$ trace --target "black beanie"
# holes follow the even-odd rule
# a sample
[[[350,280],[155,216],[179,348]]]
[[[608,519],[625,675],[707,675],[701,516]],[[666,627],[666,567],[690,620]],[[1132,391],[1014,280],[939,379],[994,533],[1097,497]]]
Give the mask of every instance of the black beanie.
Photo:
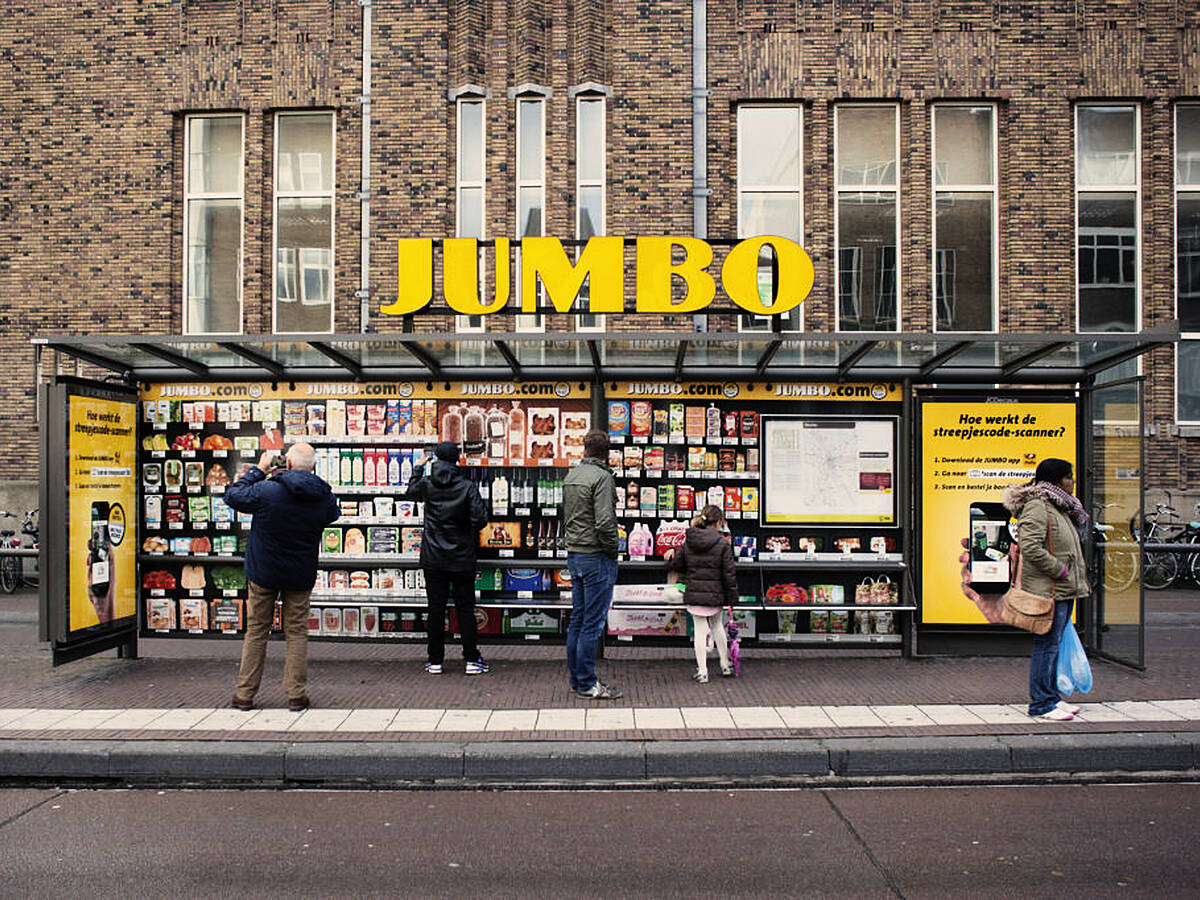
[[[1040,462],[1036,469],[1034,478],[1034,482],[1047,482],[1057,485],[1066,477],[1072,474],[1072,465],[1067,461],[1057,458],[1046,458]]]
[[[460,455],[459,445],[453,442],[439,442],[434,449],[434,454],[437,459],[448,462],[457,463]]]

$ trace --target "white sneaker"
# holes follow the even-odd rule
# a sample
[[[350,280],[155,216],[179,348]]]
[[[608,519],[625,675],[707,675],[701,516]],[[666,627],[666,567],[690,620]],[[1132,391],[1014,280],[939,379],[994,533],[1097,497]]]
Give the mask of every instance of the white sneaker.
[[[1060,700],[1057,705],[1057,709],[1068,713],[1073,716],[1077,716],[1081,711],[1081,707],[1076,705],[1071,704],[1065,701]]]
[[[1070,721],[1074,719],[1073,714],[1057,707],[1039,715],[1033,716],[1034,720],[1045,721]]]
[[[426,663],[424,668],[426,673],[433,675],[441,675],[443,670],[442,664]]]

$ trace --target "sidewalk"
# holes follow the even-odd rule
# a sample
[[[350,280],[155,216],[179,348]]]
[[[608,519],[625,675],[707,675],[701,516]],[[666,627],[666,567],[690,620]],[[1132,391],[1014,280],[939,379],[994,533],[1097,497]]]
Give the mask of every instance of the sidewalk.
[[[272,645],[257,709],[246,714],[228,708],[240,650],[239,641],[145,640],[138,660],[119,660],[110,654],[51,670],[46,647],[37,644],[33,597],[0,598],[0,775],[11,779],[204,780],[220,782],[377,784],[486,781],[823,778],[1155,770],[1186,774],[1200,767],[1200,593],[1178,592],[1153,597],[1147,673],[1094,661],[1095,687],[1075,723],[1040,723],[1025,716],[1026,658],[900,659],[898,655],[765,649],[745,652],[742,677],[694,684],[689,649],[609,648],[600,673],[626,694],[612,704],[583,700],[567,690],[561,646],[485,646],[491,673],[467,678],[452,657],[443,676],[425,675],[422,644],[310,644],[310,691],[315,707],[298,715],[287,712],[281,686],[282,645]]]

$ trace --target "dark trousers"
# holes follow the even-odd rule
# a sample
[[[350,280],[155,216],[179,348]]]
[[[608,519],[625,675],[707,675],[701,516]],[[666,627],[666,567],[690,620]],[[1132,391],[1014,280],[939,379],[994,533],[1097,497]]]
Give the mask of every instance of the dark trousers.
[[[430,663],[440,664],[444,661],[445,623],[446,608],[452,592],[462,644],[464,659],[469,662],[479,661],[480,657],[477,645],[477,628],[475,616],[475,573],[473,569],[465,572],[455,572],[425,569],[424,573],[428,607],[428,659]]]

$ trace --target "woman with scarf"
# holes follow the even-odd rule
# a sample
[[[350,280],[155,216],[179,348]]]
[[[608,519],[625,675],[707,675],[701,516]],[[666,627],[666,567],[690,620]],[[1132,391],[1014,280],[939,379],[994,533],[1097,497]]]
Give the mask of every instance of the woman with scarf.
[[[1062,459],[1048,458],[1038,464],[1033,481],[1006,489],[1003,503],[1018,520],[1017,538],[1022,562],[1021,589],[1055,599],[1053,627],[1045,635],[1034,635],[1029,681],[1030,701],[1028,715],[1040,720],[1071,721],[1080,709],[1062,700],[1056,689],[1057,659],[1063,631],[1069,626],[1074,603],[1090,594],[1079,530],[1087,527],[1088,517],[1074,491],[1072,464]]]

